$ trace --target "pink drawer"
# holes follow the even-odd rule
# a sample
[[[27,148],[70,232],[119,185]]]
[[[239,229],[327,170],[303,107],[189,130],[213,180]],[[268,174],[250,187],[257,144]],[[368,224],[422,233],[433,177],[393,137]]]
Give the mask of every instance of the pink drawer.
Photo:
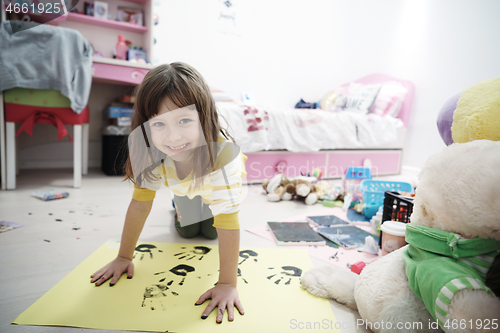
[[[266,152],[251,153],[247,153],[248,159],[246,163],[247,181],[259,181],[272,178],[277,173],[276,166],[282,161],[286,162],[286,167],[283,172],[286,176],[291,177],[299,176],[301,172],[305,174],[310,173],[317,167],[322,171],[322,178],[340,178],[344,176],[348,167],[354,167],[363,166],[365,159],[370,159],[372,164],[371,172],[373,177],[392,174],[400,174],[400,169],[402,150],[337,150],[335,151],[322,151],[315,153]]]
[[[305,174],[312,171],[315,168],[321,168],[324,174],[327,154],[315,153],[300,153],[278,152],[263,152],[261,153],[247,153],[248,159],[246,162],[247,180],[250,181],[269,179],[273,177],[276,173],[276,166],[282,161],[286,161],[286,167],[284,173],[286,176],[291,177],[299,176],[302,171]]]
[[[149,69],[137,68],[123,66],[94,62],[93,65],[93,79],[96,81],[105,81],[107,82],[112,81],[118,83],[134,85],[140,84],[145,76],[149,71]]]
[[[355,167],[362,166],[366,158],[370,159],[372,166],[371,171],[373,178],[381,175],[396,174],[400,174],[401,150],[382,150],[378,151],[370,150],[363,151],[355,150],[350,151],[334,151],[328,153],[328,165],[326,177],[333,178],[342,177],[345,173],[348,167]]]

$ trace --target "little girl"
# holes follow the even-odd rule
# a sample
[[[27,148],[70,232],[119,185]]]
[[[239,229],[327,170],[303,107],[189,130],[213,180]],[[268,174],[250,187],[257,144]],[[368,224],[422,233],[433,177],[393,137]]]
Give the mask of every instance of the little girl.
[[[206,300],[211,300],[200,318],[205,319],[217,307],[217,323],[221,322],[227,308],[229,322],[234,319],[234,305],[242,315],[244,311],[239,299],[236,287],[239,251],[239,227],[238,214],[242,193],[242,179],[246,174],[244,164],[246,158],[232,142],[232,138],[220,126],[214,101],[207,85],[201,75],[192,67],[182,62],[159,66],[149,72],[136,90],[135,112],[132,124],[132,132],[129,137],[129,157],[126,164],[126,178],[134,183],[134,192],[126,215],[118,257],[90,276],[92,281],[98,286],[111,278],[110,286],[116,284],[122,274],[126,272],[128,278],[132,278],[134,272],[133,257],[137,241],[151,209],[156,192],[163,183],[173,191],[176,211],[176,230],[184,237],[193,237],[200,232],[208,238],[218,238],[220,269],[218,283],[199,298],[194,305],[200,305]]]

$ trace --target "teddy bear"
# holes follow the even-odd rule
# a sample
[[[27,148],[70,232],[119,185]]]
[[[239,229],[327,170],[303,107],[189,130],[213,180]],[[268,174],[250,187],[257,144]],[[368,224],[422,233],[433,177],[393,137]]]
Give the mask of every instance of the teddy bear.
[[[289,184],[289,180],[281,174],[276,174],[272,179],[268,180],[267,179],[262,182],[263,189],[267,192],[267,200],[271,202],[277,202],[281,200],[287,201],[292,199],[292,195],[290,193],[286,192],[285,187]]]
[[[496,138],[498,131],[485,130],[471,124],[481,123],[481,113],[489,112],[500,113],[499,79],[485,83],[481,82],[463,92],[457,104],[453,120],[449,123],[454,144],[445,141],[449,146],[439,153],[429,158],[422,169],[415,197],[411,221],[406,228],[406,246],[394,251],[366,266],[359,275],[338,267],[330,266],[312,269],[304,274],[301,281],[302,287],[315,295],[333,299],[353,309],[357,309],[365,325],[375,332],[439,332],[443,331],[462,332],[500,332],[499,274],[500,250],[500,174],[500,142]],[[477,101],[475,92],[481,92],[495,86],[487,101],[493,109],[486,108]],[[453,126],[467,124],[463,117],[472,117],[467,126]]]
[[[282,200],[290,200],[295,196],[303,198],[307,205],[311,205],[317,202],[318,197],[315,186],[311,183],[317,178],[311,177],[303,177],[303,176],[290,179],[281,174],[277,174],[272,179],[263,181],[262,185],[267,194],[267,201],[276,202]]]

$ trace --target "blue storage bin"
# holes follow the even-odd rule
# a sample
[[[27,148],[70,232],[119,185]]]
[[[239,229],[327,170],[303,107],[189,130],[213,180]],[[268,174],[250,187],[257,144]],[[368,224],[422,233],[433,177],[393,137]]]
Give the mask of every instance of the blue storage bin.
[[[363,196],[363,202],[365,206],[363,209],[363,213],[368,219],[374,216],[378,210],[383,204],[384,200],[384,193],[387,191],[401,192],[405,192],[413,194],[414,192],[412,185],[406,182],[387,181],[379,180],[363,180],[360,185]]]

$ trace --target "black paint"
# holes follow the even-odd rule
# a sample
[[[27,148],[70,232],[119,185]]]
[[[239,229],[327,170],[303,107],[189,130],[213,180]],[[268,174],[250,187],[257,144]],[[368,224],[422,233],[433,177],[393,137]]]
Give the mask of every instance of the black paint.
[[[281,267],[282,271],[280,273],[277,273],[267,277],[270,281],[273,277],[278,276],[276,281],[273,282],[278,285],[279,285],[284,278],[288,277],[288,280],[283,284],[286,285],[290,285],[292,278],[300,278],[302,271],[303,270],[294,266],[283,266]],[[275,269],[274,267],[270,267],[269,269]],[[281,276],[276,275],[280,274]]]
[[[251,250],[242,250],[244,251],[240,251],[239,254],[240,257],[244,258],[239,264],[239,265],[241,264],[251,257],[257,257],[258,255],[257,253]],[[257,258],[254,258],[254,262],[256,262],[258,261]]]
[[[156,249],[159,252],[164,252],[161,250],[157,249],[158,248],[154,245],[150,244],[139,244],[135,249],[135,251],[140,252],[142,252],[142,254],[140,258],[140,260],[143,260],[146,253],[149,253],[151,260],[153,257],[153,255],[152,250]],[[137,257],[136,256],[135,252],[133,258]]]
[[[195,245],[194,250],[188,251],[183,251],[173,255],[176,256],[180,256],[178,259],[180,260],[186,258],[188,258],[185,260],[190,260],[196,258],[198,255],[202,255],[201,256],[198,260],[202,260],[204,256],[204,255],[208,254],[211,250],[212,249],[204,246],[196,246]],[[182,247],[181,249],[186,249],[186,247]]]

